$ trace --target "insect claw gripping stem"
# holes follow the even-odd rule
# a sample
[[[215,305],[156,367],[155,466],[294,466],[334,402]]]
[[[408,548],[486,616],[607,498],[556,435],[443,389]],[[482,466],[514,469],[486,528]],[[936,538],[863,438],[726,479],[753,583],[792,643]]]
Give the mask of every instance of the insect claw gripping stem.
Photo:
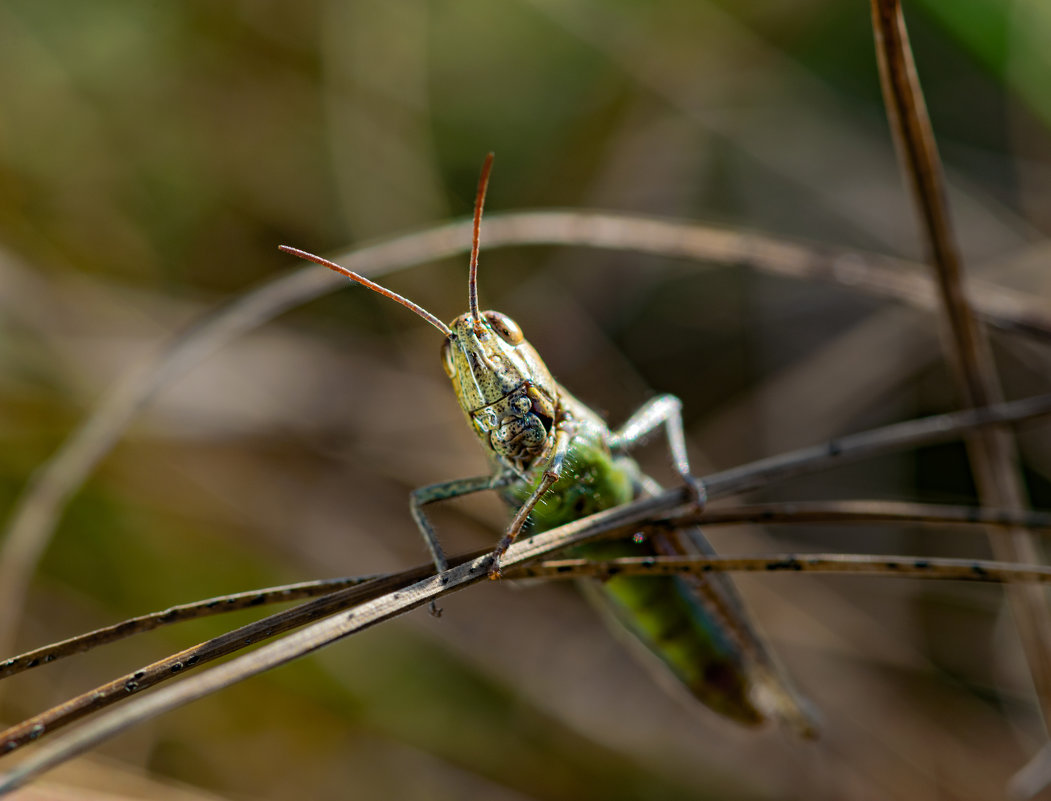
[[[502,555],[511,544],[506,537],[498,544],[497,548],[492,555],[492,559],[487,576],[491,580],[496,580],[502,578],[502,573],[500,565],[500,560]]]
[[[703,512],[707,504],[708,496],[705,484],[703,480],[696,477],[688,473],[681,476],[689,493],[692,504],[698,513]]]

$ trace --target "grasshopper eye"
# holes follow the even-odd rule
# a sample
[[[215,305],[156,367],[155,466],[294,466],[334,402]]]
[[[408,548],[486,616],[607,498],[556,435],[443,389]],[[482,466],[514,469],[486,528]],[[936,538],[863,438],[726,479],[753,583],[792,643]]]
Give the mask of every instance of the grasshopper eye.
[[[510,345],[516,345],[521,344],[524,340],[524,336],[518,325],[511,319],[505,315],[495,311],[488,311],[483,313],[483,316],[500,338]]]
[[[441,349],[441,358],[444,370],[449,378],[452,379],[456,373],[455,365],[453,360],[452,343],[450,339],[446,339],[443,343]]]

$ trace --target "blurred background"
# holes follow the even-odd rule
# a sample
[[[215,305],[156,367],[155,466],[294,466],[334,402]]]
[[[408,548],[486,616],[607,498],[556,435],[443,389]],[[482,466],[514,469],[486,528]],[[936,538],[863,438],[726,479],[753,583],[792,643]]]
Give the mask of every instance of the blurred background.
[[[283,242],[326,254],[469,215],[483,154],[497,152],[487,209],[592,208],[657,215],[916,259],[922,253],[882,109],[867,4],[825,0],[712,2],[595,0],[276,2],[6,1],[0,7],[0,508],[8,515],[26,482],[116,381],[210,309],[297,266],[275,248]],[[441,621],[420,611],[143,726],[53,774],[24,798],[788,799],[993,799],[1041,743],[1016,635],[997,588],[876,578],[763,576],[738,582],[777,651],[826,719],[823,741],[798,744],[785,731],[747,731],[661,689],[608,632],[571,586],[487,584],[447,598]],[[439,334],[402,308],[360,289],[313,301],[213,354],[157,396],[71,502],[33,579],[15,645],[16,652],[176,603],[283,582],[402,569],[427,559],[406,504],[411,488],[487,469],[438,365]],[[765,275],[739,266],[572,248],[532,247],[482,253],[481,303],[514,316],[561,382],[616,424],[656,391],[682,396],[697,473],[957,405],[934,317],[845,287]],[[1051,18],[1044,0],[916,0],[906,10],[966,260],[973,273],[1041,299],[1051,297],[1046,261],[1051,223],[1051,93],[1047,93]],[[945,444],[771,487],[761,499],[877,498],[972,504],[974,491],[962,446]],[[0,685],[0,718],[8,724],[248,618],[183,624],[15,677]],[[981,534],[896,527],[711,530],[724,552],[803,550],[987,556]],[[466,309],[466,259],[456,257],[386,276],[383,281],[447,320]],[[494,498],[449,503],[432,516],[451,553],[495,542],[505,514]],[[1048,350],[1014,334],[993,339],[1007,397],[1047,391]],[[1034,506],[1051,507],[1049,428],[1027,427],[1021,445]],[[660,446],[640,456],[656,476],[670,478]]]

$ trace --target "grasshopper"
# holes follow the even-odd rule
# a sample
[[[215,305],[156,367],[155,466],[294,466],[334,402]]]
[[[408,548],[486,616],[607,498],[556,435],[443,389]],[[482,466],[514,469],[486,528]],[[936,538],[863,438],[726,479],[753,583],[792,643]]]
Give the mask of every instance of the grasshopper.
[[[468,286],[468,310],[447,325],[419,305],[329,260],[285,245],[281,250],[332,269],[412,310],[443,333],[442,362],[462,410],[493,465],[491,474],[433,484],[412,491],[410,510],[440,573],[448,568],[446,557],[423,508],[429,504],[481,491],[498,491],[515,514],[493,553],[489,578],[499,578],[501,557],[527,525],[537,533],[657,491],[660,485],[642,473],[627,451],[663,426],[676,472],[687,485],[698,508],[705,503],[704,485],[690,474],[679,399],[671,394],[653,397],[616,430],[554,380],[544,362],[514,321],[500,312],[478,310],[477,276],[481,218],[492,160],[490,153],[484,162],[475,200]],[[777,719],[809,738],[818,730],[808,704],[796,693],[750,621],[734,585],[725,575],[714,574],[702,577],[616,577],[585,588],[590,598],[668,668],[699,701],[721,714],[750,726]],[[573,555],[598,559],[714,552],[699,529],[690,529],[576,547]]]

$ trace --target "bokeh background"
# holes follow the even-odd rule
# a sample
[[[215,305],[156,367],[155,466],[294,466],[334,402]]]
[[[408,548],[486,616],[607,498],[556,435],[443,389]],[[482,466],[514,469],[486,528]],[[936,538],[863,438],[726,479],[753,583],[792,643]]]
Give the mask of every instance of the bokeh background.
[[[658,215],[917,259],[921,250],[882,109],[866,3],[825,0],[711,2],[595,0],[276,2],[7,1],[0,7],[0,509],[10,510],[31,475],[117,380],[213,307],[295,266],[275,248],[282,242],[327,253],[467,215],[485,152],[497,152],[487,209],[594,208]],[[1025,667],[999,588],[874,578],[758,577],[739,581],[775,648],[826,719],[825,739],[801,744],[782,731],[746,731],[666,692],[624,650],[570,586],[479,586],[448,599],[440,622],[420,611],[127,733],[25,792],[24,798],[785,799],[992,799],[1040,744]],[[318,300],[221,349],[157,396],[71,503],[34,579],[18,632],[18,651],[179,602],[282,582],[401,569],[427,558],[406,507],[410,488],[486,469],[438,365],[438,334],[401,308],[359,289]],[[682,396],[697,472],[721,468],[851,431],[956,407],[935,318],[846,287],[773,277],[737,266],[564,248],[516,248],[482,254],[481,303],[514,316],[563,383],[616,422],[656,391]],[[1051,15],[1044,0],[915,0],[906,9],[966,259],[975,275],[1048,299],[1047,237],[1051,230],[1051,94],[1048,90]],[[962,447],[946,444],[771,487],[764,499],[890,498],[970,504],[974,492]],[[0,718],[9,723],[246,619],[183,624],[13,678],[0,687]],[[892,527],[711,531],[722,551],[822,550],[986,556],[981,535]],[[465,309],[465,259],[445,259],[383,279],[447,320]],[[469,498],[433,514],[450,552],[495,541],[504,513],[495,499]],[[1047,348],[1013,335],[993,339],[1008,397],[1047,390]],[[1050,507],[1048,427],[1027,429],[1021,443],[1034,505]],[[642,453],[655,475],[669,477],[661,447]]]

